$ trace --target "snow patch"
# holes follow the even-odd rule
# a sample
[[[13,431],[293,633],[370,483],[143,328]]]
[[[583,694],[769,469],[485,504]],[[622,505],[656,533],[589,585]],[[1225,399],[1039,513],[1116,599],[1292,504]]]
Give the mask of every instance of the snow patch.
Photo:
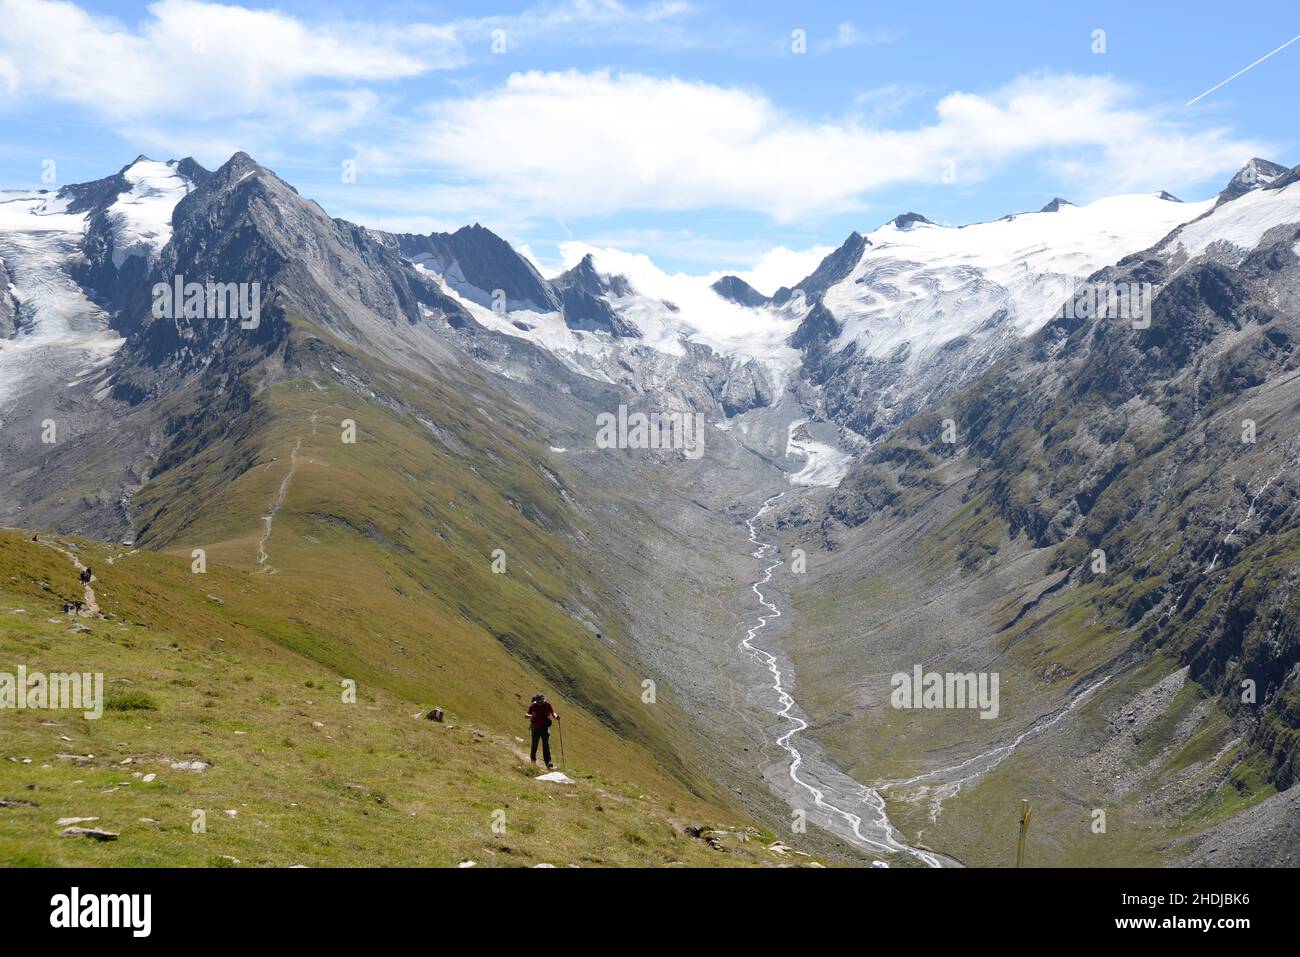
[[[165,163],[141,159],[127,169],[123,175],[131,188],[120,195],[107,211],[113,234],[113,264],[119,269],[130,256],[142,256],[151,264],[172,237],[172,216],[175,206],[191,189],[190,181],[175,171],[176,162]]]
[[[1209,216],[1185,226],[1173,242],[1185,251],[1189,260],[1199,257],[1214,243],[1225,242],[1246,252],[1254,249],[1266,233],[1278,226],[1300,222],[1300,181],[1279,190],[1258,188],[1216,208]]]
[[[1142,194],[1111,197],[1083,206],[1063,206],[1055,212],[1027,213],[958,228],[917,222],[902,230],[892,222],[870,233],[863,257],[846,278],[826,291],[823,302],[844,326],[833,347],[838,351],[854,343],[869,356],[887,357],[906,345],[914,362],[948,342],[975,332],[995,315],[1015,336],[1026,337],[1045,325],[1066,297],[1071,284],[1130,254],[1153,245],[1175,228],[1208,211],[1214,202],[1177,203]]]

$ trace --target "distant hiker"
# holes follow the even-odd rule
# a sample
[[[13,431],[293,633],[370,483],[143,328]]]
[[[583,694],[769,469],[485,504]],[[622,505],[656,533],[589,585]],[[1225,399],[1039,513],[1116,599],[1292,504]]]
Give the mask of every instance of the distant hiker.
[[[68,614],[72,608],[71,602],[65,600],[63,603],[63,613]]]
[[[531,763],[536,763],[538,743],[542,744],[544,761],[548,769],[553,769],[549,740],[549,731],[553,718],[559,721],[559,715],[542,693],[534,695],[526,714],[531,720]]]

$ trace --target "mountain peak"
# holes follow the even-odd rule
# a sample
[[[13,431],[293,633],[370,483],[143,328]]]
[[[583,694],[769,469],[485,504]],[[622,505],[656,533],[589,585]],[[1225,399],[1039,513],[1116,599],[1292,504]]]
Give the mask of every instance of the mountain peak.
[[[597,297],[608,295],[623,297],[634,293],[631,285],[626,278],[620,275],[607,276],[601,273],[595,263],[594,254],[586,253],[578,264],[556,277],[552,284],[561,290],[570,289],[578,289]]]
[[[793,289],[786,287],[779,288],[770,301],[777,306],[784,305],[792,296],[796,289],[810,297],[818,296],[831,286],[848,276],[861,260],[865,249],[871,245],[870,241],[855,229],[838,248],[823,259],[817,268]]]
[[[427,235],[403,234],[396,235],[402,255],[410,259],[422,256],[432,257],[440,274],[451,274],[449,281],[459,294],[483,305],[491,305],[493,290],[504,290],[509,302],[527,304],[542,311],[558,310],[561,306],[555,293],[528,260],[515,251],[507,241],[479,222],[461,227],[452,233],[434,232]]]
[[[264,171],[264,168],[245,152],[237,151],[211,175],[220,183],[235,183],[240,182],[256,172]]]
[[[142,164],[153,164],[157,162],[152,158],[142,153],[138,155],[132,160],[118,170],[116,177],[120,179],[124,178],[126,174]],[[107,179],[113,179],[112,176]]]
[[[1287,168],[1265,159],[1256,157],[1249,160],[1232,178],[1218,197],[1216,205],[1232,200],[1248,192],[1267,186],[1288,172]]]
[[[710,288],[721,297],[737,304],[749,307],[756,307],[765,305],[770,301],[741,278],[734,275],[725,275],[711,284]]]
[[[923,215],[918,213],[910,211],[896,216],[891,222],[897,229],[904,230],[909,229],[918,224],[928,224],[933,225],[933,222]]]
[[[1040,212],[1050,213],[1060,211],[1063,207],[1076,205],[1065,199],[1060,197],[1055,197],[1040,209]]]

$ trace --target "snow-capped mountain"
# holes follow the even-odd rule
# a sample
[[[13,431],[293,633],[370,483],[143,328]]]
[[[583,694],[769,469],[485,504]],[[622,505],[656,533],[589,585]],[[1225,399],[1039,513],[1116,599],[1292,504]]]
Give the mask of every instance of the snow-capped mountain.
[[[709,394],[726,418],[775,403],[806,380],[816,387],[804,395],[805,414],[839,423],[850,446],[858,435],[871,439],[976,375],[1046,323],[1087,276],[1147,247],[1213,208],[1214,200],[1185,204],[1164,193],[1107,197],[1081,207],[1056,197],[1039,211],[961,227],[942,226],[915,212],[904,213],[866,235],[855,232],[805,279],[767,297],[733,275],[706,284],[701,277],[667,276],[637,257],[614,250],[590,250],[567,271],[548,280],[502,241],[477,225],[450,235],[399,238],[404,251],[487,329],[536,343],[584,374],[644,391],[672,391],[675,383],[700,380],[700,360],[708,365]],[[1263,185],[1273,166],[1255,159],[1235,180]],[[490,286],[503,291],[494,308]]]
[[[1254,190],[1267,186],[1288,173],[1287,168],[1273,162],[1256,157],[1251,159],[1232,179],[1218,197],[1217,204],[1222,204]]]
[[[956,228],[937,225],[925,219],[901,217],[867,235],[865,251],[850,272],[824,292],[821,299],[840,324],[840,333],[830,346],[836,353],[854,343],[859,353],[882,359],[904,349],[914,365],[956,338],[973,335],[992,319],[1020,338],[1042,327],[1076,281],[1150,244],[1209,209],[1209,203],[1175,203],[1144,195],[1104,198],[1085,206],[1064,205],[1053,211],[1014,215],[998,221]]]
[[[189,159],[160,162],[141,156],[111,177],[50,192],[7,194],[0,208],[0,331],[7,392],[42,375],[47,386],[88,379],[138,401],[146,380],[159,389],[158,362],[180,375],[215,361],[220,331],[197,332],[177,320],[156,321],[148,314],[148,288],[180,271],[256,276],[268,286],[268,321],[297,310],[314,315],[347,340],[364,341],[396,361],[408,361],[415,323],[478,342],[499,336],[541,349],[584,377],[708,413],[730,430],[736,417],[771,408],[772,413],[735,427],[732,434],[768,455],[810,460],[809,449],[850,451],[969,381],[1046,323],[1080,281],[1176,231],[1192,258],[1224,236],[1242,237],[1286,221],[1293,213],[1277,188],[1287,171],[1264,160],[1252,159],[1215,202],[1182,203],[1165,194],[1117,196],[1078,206],[1057,197],[1037,211],[962,227],[943,226],[911,211],[864,235],[856,231],[804,279],[767,297],[736,277],[666,275],[642,255],[576,246],[566,268],[549,276],[479,223],[447,234],[388,234],[332,219],[246,155],[238,154],[214,174]],[[123,335],[134,340],[129,356],[109,370]],[[269,345],[277,336],[265,328],[258,335]],[[840,467],[813,470],[838,477]]]
[[[705,277],[665,275],[644,258],[610,250],[588,249],[569,267],[548,278],[495,234],[476,224],[449,234],[389,236],[416,270],[474,321],[476,327],[539,346],[584,376],[730,416],[769,403],[784,391],[798,366],[798,352],[786,342],[798,323],[798,315],[765,304],[758,310],[739,305],[711,289]],[[637,280],[629,279],[625,271],[635,271]]]
[[[799,287],[813,303],[796,339],[803,350],[805,372],[825,389],[825,415],[872,439],[983,371],[1016,343],[1044,326],[1080,282],[1101,268],[1152,245],[1175,228],[1207,212],[1214,202],[1183,203],[1152,194],[1110,197],[1079,207],[1057,198],[1038,212],[1011,215],[996,221],[960,227],[941,226],[913,213],[900,216],[865,236],[855,234]]]
[[[1158,248],[1162,253],[1177,254],[1180,270],[1201,256],[1208,255],[1218,261],[1235,266],[1269,237],[1274,230],[1285,230],[1300,221],[1300,176],[1294,171],[1284,171],[1268,176],[1266,183],[1257,180],[1253,187],[1230,202],[1218,204],[1209,212],[1172,233]]]
[[[1119,780],[1113,739],[1079,727],[1055,747],[1042,777],[1067,793],[1077,782],[1131,792],[1134,780],[1163,782],[1142,792],[1154,820],[1185,814],[1184,795],[1238,786],[1226,763],[1250,759],[1278,792],[1300,781],[1297,681],[1300,677],[1300,636],[1293,601],[1300,526],[1300,309],[1300,167],[1217,204],[1144,249],[1094,273],[1089,284],[1158,287],[1147,322],[1139,324],[1064,309],[1007,354],[1004,361],[898,427],[863,455],[828,500],[825,513],[810,520],[853,563],[836,598],[848,606],[841,620],[893,622],[823,647],[839,656],[827,700],[841,702],[873,668],[862,664],[902,634],[921,634],[934,644],[908,653],[1004,662],[1003,682],[1045,691],[1050,703],[1033,711],[1039,719],[1103,675],[1125,675],[1088,702],[1095,714],[1132,715],[1135,701],[1150,700],[1152,677],[1135,679],[1126,659],[1158,649],[1167,664],[1146,673],[1196,682],[1226,712],[1219,737],[1189,763],[1176,745],[1144,749],[1139,777]],[[972,742],[941,758],[948,769],[924,780],[931,794],[970,780],[964,759],[986,746]],[[897,607],[862,585],[864,552],[871,582],[877,565],[889,565],[889,581],[912,584]],[[1063,667],[1063,640],[1112,649],[1081,667]],[[1175,754],[1176,779],[1152,771]],[[943,420],[951,421],[957,441],[941,439]],[[1044,641],[1016,663],[1021,647]]]

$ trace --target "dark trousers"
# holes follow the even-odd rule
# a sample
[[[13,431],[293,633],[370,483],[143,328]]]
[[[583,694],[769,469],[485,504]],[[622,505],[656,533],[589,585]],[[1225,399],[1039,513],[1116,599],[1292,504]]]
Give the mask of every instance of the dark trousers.
[[[531,745],[531,761],[536,762],[538,746],[539,740],[542,744],[544,760],[548,766],[552,763],[549,741],[549,728],[544,726],[540,727],[533,725],[531,727],[532,734]]]

